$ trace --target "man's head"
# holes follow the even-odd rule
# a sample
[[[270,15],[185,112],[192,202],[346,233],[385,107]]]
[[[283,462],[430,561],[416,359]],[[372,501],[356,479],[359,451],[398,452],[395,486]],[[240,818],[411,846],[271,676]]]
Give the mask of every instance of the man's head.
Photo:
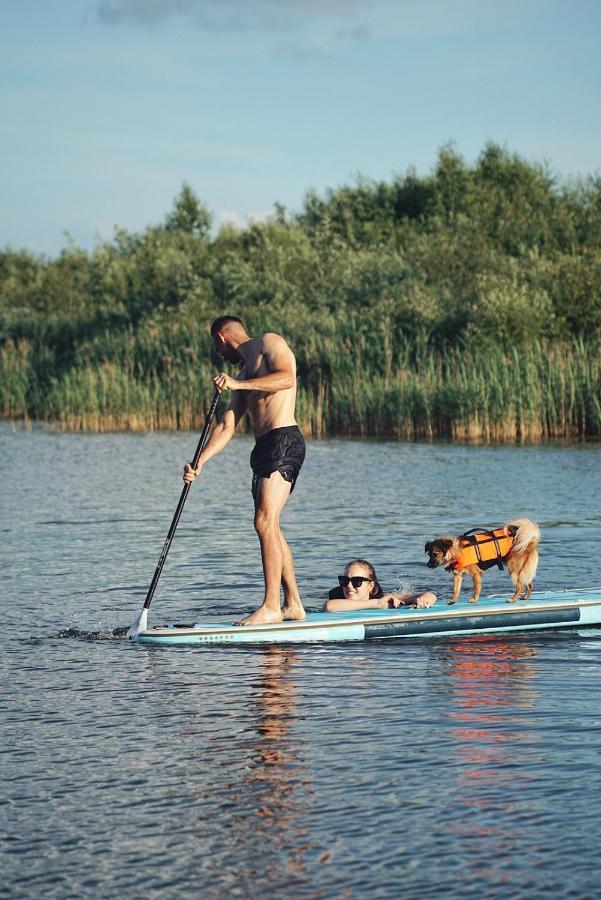
[[[211,325],[211,333],[217,353],[227,361],[236,364],[240,362],[242,358],[237,349],[239,345],[250,339],[241,319],[234,316],[225,315],[217,318]]]

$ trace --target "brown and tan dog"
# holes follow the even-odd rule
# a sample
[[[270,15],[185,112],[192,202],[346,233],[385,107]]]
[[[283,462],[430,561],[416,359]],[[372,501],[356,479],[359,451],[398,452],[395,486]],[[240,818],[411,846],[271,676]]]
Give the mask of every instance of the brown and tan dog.
[[[491,531],[476,529],[456,537],[448,536],[439,537],[425,544],[425,551],[429,556],[428,567],[433,568],[443,565],[447,571],[453,572],[453,594],[448,604],[454,604],[459,597],[464,573],[470,575],[473,582],[473,594],[469,602],[477,603],[480,596],[483,571],[496,565],[501,569],[506,564],[515,589],[513,596],[506,601],[514,603],[523,592],[525,601],[530,597],[539,559],[537,548],[541,536],[537,524],[526,518],[519,518]]]

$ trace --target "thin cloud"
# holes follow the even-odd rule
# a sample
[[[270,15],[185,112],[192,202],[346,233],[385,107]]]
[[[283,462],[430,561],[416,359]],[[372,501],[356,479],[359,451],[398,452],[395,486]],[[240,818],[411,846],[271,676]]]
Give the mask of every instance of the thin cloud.
[[[157,27],[170,21],[185,20],[206,34],[217,34],[226,38],[230,35],[253,34],[263,41],[267,39],[269,52],[277,57],[307,60],[327,56],[340,47],[366,40],[369,36],[369,23],[364,21],[365,16],[383,3],[387,5],[391,0],[99,0],[96,14],[102,24],[116,26],[138,26]]]
[[[229,210],[225,210],[218,214],[218,225],[231,225],[240,230],[247,228],[251,224],[255,223],[259,224],[272,221],[274,217],[273,210],[268,211],[254,212],[250,212],[245,215]]]
[[[106,24],[152,24],[187,15],[191,16],[198,25],[212,31],[242,31],[249,30],[280,31],[295,30],[308,18],[318,17],[322,18],[343,19],[353,12],[372,5],[361,0],[100,0],[97,9],[99,19]]]
[[[325,56],[340,48],[373,40],[418,40],[442,34],[456,34],[479,27],[493,27],[524,15],[533,0],[506,0],[501,8],[496,0],[97,0],[97,16],[102,23],[114,25],[159,25],[169,20],[184,19],[206,33],[226,35],[254,33],[269,41],[271,52],[278,56],[309,58]]]

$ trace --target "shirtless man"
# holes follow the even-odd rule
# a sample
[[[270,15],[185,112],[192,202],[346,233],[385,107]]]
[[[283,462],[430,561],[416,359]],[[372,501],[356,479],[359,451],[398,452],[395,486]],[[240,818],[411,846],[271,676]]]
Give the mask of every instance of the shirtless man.
[[[266,593],[262,605],[239,624],[246,625],[279,623],[284,619],[302,620],[306,614],[299,595],[291,551],[280,529],[280,515],[295,484],[305,456],[305,443],[295,419],[296,365],[294,355],[283,338],[275,333],[266,333],[256,338],[249,337],[241,320],[232,316],[222,316],[213,322],[211,332],[216,350],[228,362],[243,365],[236,379],[222,372],[213,379],[216,389],[232,391],[231,399],[222,420],[214,429],[200,457],[195,471],[188,462],[184,469],[184,481],[189,484],[198,476],[204,463],[221,451],[230,440],[240,419],[246,411],[250,413],[252,428],[256,441],[250,460],[253,473],[252,492],[255,503],[254,525],[260,542]],[[284,591],[284,606],[280,607],[280,585]]]

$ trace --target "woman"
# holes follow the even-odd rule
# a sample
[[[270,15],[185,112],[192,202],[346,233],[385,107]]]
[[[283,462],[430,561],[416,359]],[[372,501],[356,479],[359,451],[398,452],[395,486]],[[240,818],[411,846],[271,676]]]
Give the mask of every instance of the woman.
[[[329,598],[324,605],[324,610],[328,612],[350,611],[364,609],[409,607],[418,608],[428,608],[436,602],[436,596],[429,591],[420,593],[408,594],[402,594],[394,592],[384,594],[379,584],[373,565],[364,559],[355,559],[348,563],[343,576],[338,576],[339,587],[329,592]]]

